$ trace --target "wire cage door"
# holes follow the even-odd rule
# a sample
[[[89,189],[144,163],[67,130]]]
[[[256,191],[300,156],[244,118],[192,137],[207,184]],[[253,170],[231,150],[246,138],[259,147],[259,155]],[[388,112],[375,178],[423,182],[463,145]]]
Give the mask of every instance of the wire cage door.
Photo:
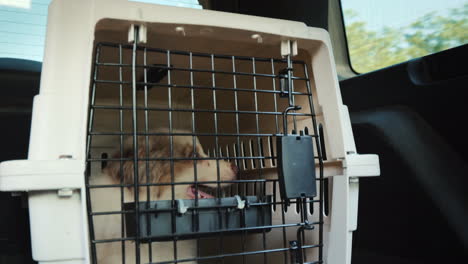
[[[315,113],[310,74],[306,60],[280,57],[276,55],[261,57],[238,54],[219,54],[145,46],[136,42],[132,44],[98,42],[95,47],[93,74],[91,82],[88,126],[86,187],[92,258],[94,263],[323,263],[323,158]],[[316,196],[293,199],[282,199],[279,191],[277,138],[289,134],[299,134],[299,131],[309,131],[316,165]],[[285,111],[291,101],[302,107]]]

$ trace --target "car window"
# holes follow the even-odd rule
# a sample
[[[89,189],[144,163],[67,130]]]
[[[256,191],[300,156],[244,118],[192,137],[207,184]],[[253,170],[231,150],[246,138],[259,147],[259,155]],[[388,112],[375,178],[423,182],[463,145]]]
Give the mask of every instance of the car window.
[[[359,73],[364,73],[379,69],[412,59],[430,54],[468,43],[468,0],[452,0],[448,1],[434,0],[341,0],[342,7],[351,65],[354,70]]]
[[[192,8],[201,9],[202,7],[198,2],[197,0],[130,0],[128,1],[140,2],[157,4],[174,6]]]
[[[48,6],[51,0],[0,0],[0,58],[18,58],[38,61],[42,61],[45,37],[47,18],[47,14]]]
[[[0,58],[17,58],[38,61],[42,61],[43,57],[45,38],[47,19],[48,6],[52,0],[0,0]],[[195,8],[201,9],[201,5],[199,5],[197,0],[130,0],[133,1]]]

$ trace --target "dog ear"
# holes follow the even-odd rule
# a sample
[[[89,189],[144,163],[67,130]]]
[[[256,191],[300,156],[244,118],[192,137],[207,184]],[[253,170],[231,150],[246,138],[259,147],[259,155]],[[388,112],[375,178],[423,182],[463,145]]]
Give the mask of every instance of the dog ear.
[[[192,144],[185,144],[181,152],[183,158],[193,158],[202,157],[203,151],[199,145],[196,145],[195,150],[194,149]]]
[[[194,155],[193,148],[194,147],[189,144],[185,144],[187,145],[184,145],[181,152],[182,156],[182,157],[186,158],[193,157]]]
[[[115,181],[120,182],[127,184],[133,182],[133,162],[127,160],[134,157],[133,148],[129,147],[126,141],[122,154],[118,149],[112,156],[113,161],[108,162],[107,166],[102,171],[112,177]]]

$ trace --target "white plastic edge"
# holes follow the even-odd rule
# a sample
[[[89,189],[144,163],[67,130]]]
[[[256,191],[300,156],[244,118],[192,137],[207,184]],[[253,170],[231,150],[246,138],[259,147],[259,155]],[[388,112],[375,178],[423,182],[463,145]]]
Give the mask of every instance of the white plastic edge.
[[[360,155],[356,154],[346,155],[346,159],[343,162],[343,168],[345,168],[347,176],[351,178],[354,177],[363,177],[380,176],[380,170],[379,159],[378,155],[372,154],[366,154]]]
[[[138,2],[154,4],[165,5],[179,7],[191,8],[196,9],[203,9],[203,8],[199,3],[197,0],[192,0],[186,1],[188,0],[183,1],[171,0],[129,0],[127,1],[134,2]]]
[[[82,175],[84,174],[84,166],[85,162],[82,160],[13,160],[0,163],[0,191],[25,191],[48,190],[71,189],[80,189],[84,187],[84,180]]]

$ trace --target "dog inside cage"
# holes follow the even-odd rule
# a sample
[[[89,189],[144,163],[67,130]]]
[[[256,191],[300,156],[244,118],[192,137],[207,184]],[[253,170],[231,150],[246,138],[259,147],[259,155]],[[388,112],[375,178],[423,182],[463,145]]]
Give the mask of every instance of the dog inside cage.
[[[141,43],[103,42],[96,40],[90,93],[87,148],[87,193],[92,259],[94,263],[322,263],[323,233],[322,205],[323,172],[320,142],[312,92],[313,80],[305,51],[300,51],[298,56],[282,58],[276,46],[253,51],[246,44],[218,45],[171,45],[171,41]],[[299,174],[306,174],[312,177],[294,178]]]

